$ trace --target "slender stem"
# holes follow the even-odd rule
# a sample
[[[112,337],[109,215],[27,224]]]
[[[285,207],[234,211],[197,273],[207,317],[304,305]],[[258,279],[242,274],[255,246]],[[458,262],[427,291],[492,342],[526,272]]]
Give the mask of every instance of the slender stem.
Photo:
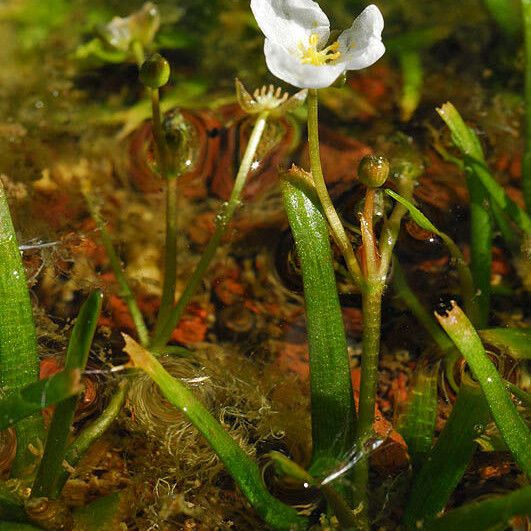
[[[124,275],[121,262],[115,250],[102,218],[89,191],[84,190],[83,193],[91,215],[95,222],[100,233],[100,237],[110,262],[110,264],[119,286],[119,294],[125,300],[134,323],[141,344],[147,345],[149,338],[148,332],[141,312],[136,302],[134,295],[131,290]]]
[[[393,277],[392,279],[394,291],[406,305],[420,323],[428,332],[439,348],[444,353],[449,352],[455,348],[451,340],[444,332],[438,324],[432,314],[427,311],[417,297],[415,293],[411,290],[401,266],[395,256],[393,259]]]
[[[161,302],[155,329],[155,334],[165,321],[169,314],[174,303],[175,295],[177,267],[177,225],[176,221],[177,207],[177,179],[172,178],[167,180],[166,193],[166,235],[164,261],[164,277]]]
[[[211,262],[236,209],[240,203],[240,197],[267,122],[269,112],[260,113],[256,121],[245,152],[228,202],[223,206],[220,214],[217,218],[216,228],[202,256],[176,305],[171,308],[166,319],[155,334],[151,344],[151,348],[161,348],[167,343],[175,327],[178,323],[191,298],[196,291],[205,273]]]
[[[343,255],[348,269],[354,281],[358,286],[362,286],[364,281],[360,267],[340,219],[334,207],[331,199],[328,193],[322,170],[320,158],[318,123],[318,94],[317,89],[309,89],[307,101],[308,107],[308,134],[309,152],[311,171],[314,181],[316,191],[329,224],[333,239]]]
[[[357,439],[362,440],[370,436],[374,421],[378,370],[378,361],[380,345],[381,306],[384,287],[377,279],[369,278],[363,293],[362,300],[363,323],[362,356],[359,405]]]
[[[472,297],[474,304],[468,305],[466,309],[473,324],[478,328],[485,328],[488,324],[490,309],[491,287],[492,242],[493,238],[492,222],[490,212],[490,197],[483,185],[475,174],[467,170],[467,182],[470,198],[470,227],[471,237],[470,241],[471,255],[471,262],[470,267],[476,292]],[[469,295],[465,300],[469,301],[471,299]]]
[[[177,183],[175,175],[170,175],[170,170],[168,158],[168,148],[162,125],[162,115],[160,107],[160,94],[158,89],[150,89],[152,108],[152,130],[154,141],[155,154],[159,173],[166,183],[166,232],[164,252],[164,276],[161,303],[155,328],[155,335],[164,322],[174,303],[176,280],[176,250],[177,228],[176,224],[177,196]]]
[[[531,0],[522,0],[522,11],[524,26],[525,53],[526,57],[525,68],[525,147],[523,159],[523,189],[525,202],[528,213],[531,213]]]

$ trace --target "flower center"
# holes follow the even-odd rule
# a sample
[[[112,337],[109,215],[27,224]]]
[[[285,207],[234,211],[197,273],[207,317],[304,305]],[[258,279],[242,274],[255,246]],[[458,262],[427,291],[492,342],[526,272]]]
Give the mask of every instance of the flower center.
[[[338,40],[320,51],[317,47],[319,40],[319,35],[315,33],[312,33],[309,38],[309,46],[306,47],[301,41],[299,44],[299,49],[301,52],[301,62],[304,64],[310,64],[320,66],[339,58],[341,54],[338,50],[339,46]]]

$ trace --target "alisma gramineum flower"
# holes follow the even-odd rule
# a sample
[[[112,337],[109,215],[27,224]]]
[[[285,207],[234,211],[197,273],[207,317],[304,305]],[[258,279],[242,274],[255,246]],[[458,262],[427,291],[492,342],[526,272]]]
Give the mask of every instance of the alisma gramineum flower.
[[[386,50],[380,38],[384,23],[381,11],[374,5],[368,6],[354,21],[351,27],[342,32],[336,41],[328,43],[330,35],[330,22],[317,3],[311,0],[251,0],[251,8],[258,24],[265,36],[264,52],[268,68],[275,76],[297,87],[304,88],[321,88],[329,86],[345,71],[366,68],[378,60]]]

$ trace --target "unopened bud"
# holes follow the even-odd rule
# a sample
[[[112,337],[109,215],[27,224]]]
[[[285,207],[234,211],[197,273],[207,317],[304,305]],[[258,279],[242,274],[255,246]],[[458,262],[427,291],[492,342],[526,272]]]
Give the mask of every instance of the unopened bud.
[[[168,61],[158,53],[155,53],[143,63],[140,69],[140,78],[144,85],[152,89],[157,89],[163,86],[168,82],[170,74],[170,67]]]
[[[358,168],[358,176],[361,183],[370,188],[377,188],[383,185],[387,179],[389,174],[389,162],[386,157],[373,155],[366,155],[360,162]]]

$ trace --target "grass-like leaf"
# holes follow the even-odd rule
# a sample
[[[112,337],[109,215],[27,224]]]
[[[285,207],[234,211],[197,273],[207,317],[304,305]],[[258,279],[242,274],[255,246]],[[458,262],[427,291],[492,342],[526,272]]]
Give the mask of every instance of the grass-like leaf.
[[[81,431],[75,440],[68,447],[64,455],[64,461],[69,464],[69,470],[76,465],[91,446],[93,442],[100,438],[111,425],[119,414],[126,399],[128,388],[128,382],[125,378],[120,383],[109,403],[101,414],[94,421]],[[58,497],[70,474],[64,466],[51,494],[52,499]]]
[[[21,387],[37,381],[39,377],[39,362],[37,354],[37,344],[31,304],[23,266],[4,188],[0,178],[0,300],[2,305],[0,313],[0,388],[7,391]],[[17,452],[13,468],[14,475],[21,475],[34,462],[34,457],[28,450],[29,443],[37,444],[37,440],[43,437],[44,429],[41,415],[21,420],[17,427]]]
[[[44,453],[38,468],[32,490],[32,497],[50,497],[61,473],[64,454],[71,428],[77,403],[77,397],[74,396],[58,404],[54,412],[48,432]],[[86,364],[101,309],[103,295],[101,291],[96,291],[90,295],[81,308],[70,338],[65,361],[65,370],[75,370],[84,371]]]
[[[14,425],[22,419],[27,418],[39,412],[48,406],[56,404],[61,401],[78,394],[82,391],[82,387],[80,383],[80,370],[64,370],[50,377],[27,385],[23,387],[10,392],[0,400],[0,431]]]
[[[406,442],[412,461],[415,470],[430,450],[432,446],[436,421],[438,397],[437,392],[439,362],[434,364],[420,363],[416,370],[406,409],[399,419],[398,430]]]
[[[518,413],[506,389],[502,379],[492,362],[486,354],[480,339],[476,331],[461,309],[453,302],[451,309],[443,314],[436,313],[437,319],[463,355],[469,366],[474,376],[478,381],[483,391],[493,418],[505,442],[523,471],[531,477],[531,432],[522,418]]]
[[[260,471],[257,465],[242,449],[190,390],[180,381],[169,374],[154,356],[129,337],[124,335],[126,342],[125,352],[129,354],[132,366],[142,370],[158,385],[163,395],[171,404],[182,412],[206,439],[232,476],[239,487],[250,503],[267,524],[274,529],[297,529],[306,527],[306,520],[298,515],[294,509],[284,504],[270,494],[266,488]]]
[[[320,461],[324,468],[335,466],[352,443],[356,416],[344,328],[337,290],[326,220],[313,193],[283,179],[282,188],[284,202],[302,270],[310,357],[310,372],[313,455],[311,471],[313,475],[319,475]]]
[[[461,385],[457,398],[449,418],[435,445],[426,457],[422,467],[415,476],[404,516],[404,522],[408,530],[418,529],[418,523],[434,517],[444,508],[451,494],[460,480],[477,446],[475,439],[480,433],[490,416],[485,399],[478,385],[465,380]]]
[[[478,331],[480,337],[484,343],[488,343],[498,348],[516,359],[523,360],[527,360],[531,359],[531,329],[501,328],[492,328]]]
[[[487,167],[481,145],[474,131],[468,127],[454,106],[449,101],[436,110],[449,128],[454,142],[464,156],[465,168],[474,173],[487,191],[490,197],[513,222],[523,231],[527,233],[531,232],[531,220],[524,210],[519,207],[506,193],[502,186],[493,177]]]
[[[428,531],[454,531],[458,529],[469,531],[481,531],[493,529],[505,529],[510,519],[518,515],[522,516],[531,515],[531,486],[526,486],[507,495],[492,497],[482,501],[471,503],[449,512],[440,518],[430,522],[426,522],[422,528]]]
[[[412,219],[422,228],[439,236],[447,247],[456,264],[459,277],[462,295],[467,313],[474,322],[479,319],[478,314],[479,310],[475,287],[471,272],[467,265],[462,253],[459,248],[451,238],[445,233],[441,231],[410,201],[389,189],[385,189],[387,194],[407,208]]]

